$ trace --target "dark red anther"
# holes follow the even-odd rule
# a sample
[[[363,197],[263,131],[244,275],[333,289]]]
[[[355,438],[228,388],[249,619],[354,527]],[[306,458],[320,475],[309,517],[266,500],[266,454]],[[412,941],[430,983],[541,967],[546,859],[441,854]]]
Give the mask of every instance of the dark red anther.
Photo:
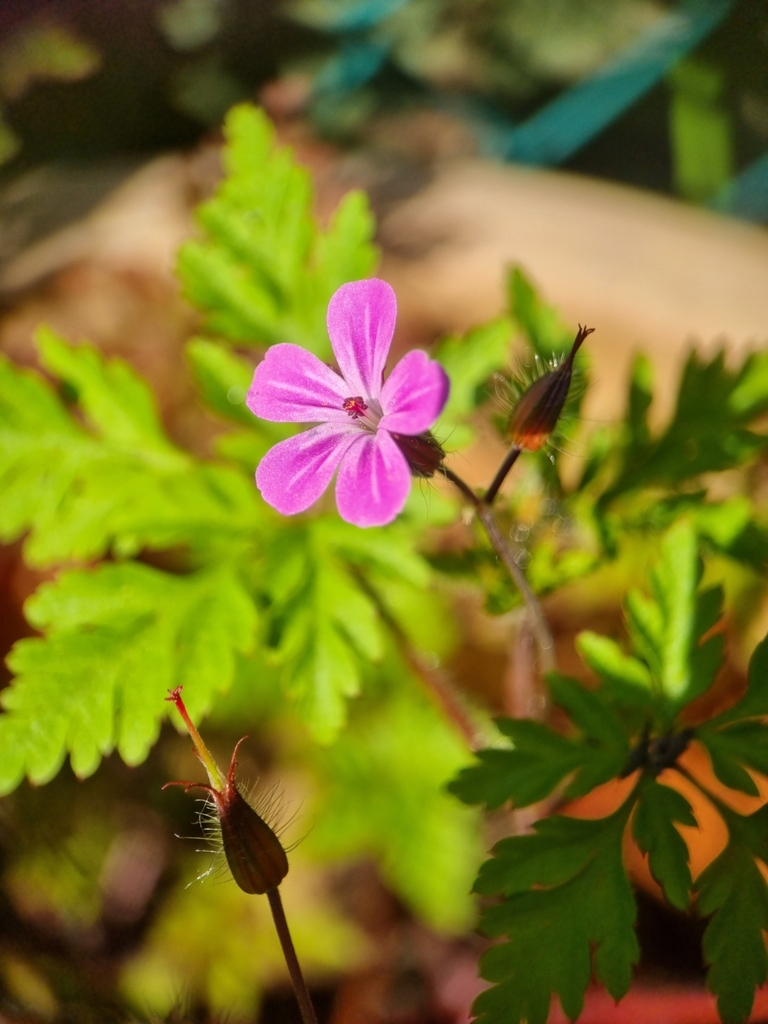
[[[344,400],[343,405],[343,409],[348,412],[351,418],[357,419],[364,415],[367,411],[368,407],[361,396],[354,396]]]

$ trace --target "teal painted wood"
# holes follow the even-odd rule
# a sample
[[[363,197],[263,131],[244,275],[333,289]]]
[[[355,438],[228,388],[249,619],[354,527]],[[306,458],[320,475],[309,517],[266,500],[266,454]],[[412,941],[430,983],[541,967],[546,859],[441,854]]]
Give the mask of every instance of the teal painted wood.
[[[710,203],[711,207],[728,214],[760,223],[768,223],[768,152],[749,166],[732,180]]]
[[[723,20],[731,8],[731,0],[694,0],[671,12],[593,75],[555,99],[523,124],[511,130],[504,156],[508,159],[530,164],[557,165],[570,157],[601,132],[653,87],[661,81],[674,65],[699,45]]]

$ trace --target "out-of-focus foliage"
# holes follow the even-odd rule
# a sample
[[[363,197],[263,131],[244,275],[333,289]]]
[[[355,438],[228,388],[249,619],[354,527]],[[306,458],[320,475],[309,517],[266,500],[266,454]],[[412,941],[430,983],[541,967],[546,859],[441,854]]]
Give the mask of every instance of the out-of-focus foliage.
[[[10,35],[0,46],[0,104],[10,103],[21,98],[34,83],[48,81],[73,82],[92,75],[101,64],[98,50],[62,26],[31,21]],[[0,164],[15,156],[23,143],[0,118]]]
[[[541,801],[568,779],[565,796],[583,795],[608,780],[632,776],[634,784],[611,816],[587,821],[556,815],[539,821],[534,835],[503,839],[479,873],[476,892],[503,895],[503,901],[484,912],[482,926],[488,935],[509,937],[482,957],[482,975],[496,984],[477,999],[474,1010],[486,1024],[514,1021],[545,1024],[554,993],[571,1020],[579,1015],[592,971],[617,1000],[627,992],[639,953],[633,927],[636,914],[631,888],[622,863],[622,843],[629,827],[670,905],[685,911],[692,891],[698,892],[698,913],[710,918],[703,940],[710,989],[717,995],[720,1017],[727,1022],[745,1021],[751,1009],[755,988],[765,982],[768,966],[762,933],[768,922],[768,886],[756,862],[765,852],[765,807],[750,816],[739,815],[711,793],[704,782],[693,780],[719,809],[729,830],[728,846],[693,884],[688,864],[688,850],[674,824],[697,825],[690,804],[674,787],[678,764],[691,740],[706,746],[717,776],[725,785],[757,795],[757,786],[745,768],[761,774],[768,772],[768,729],[764,723],[768,677],[768,640],[759,645],[751,661],[747,693],[733,708],[694,728],[686,724],[685,708],[711,686],[722,659],[722,636],[710,634],[722,615],[722,589],[700,587],[702,572],[693,524],[683,519],[666,533],[648,593],[633,590],[628,597],[626,615],[632,650],[627,654],[613,639],[583,632],[577,641],[585,661],[600,679],[599,689],[589,691],[575,681],[549,676],[551,700],[570,716],[572,734],[564,736],[532,720],[501,720],[501,730],[513,740],[513,748],[481,751],[477,765],[464,769],[451,787],[463,799],[495,807],[507,801],[520,808]]]
[[[233,884],[197,883],[193,873],[174,892],[139,953],[129,961],[123,973],[122,987],[130,1002],[146,1011],[166,1015],[177,1005],[180,992],[210,1008],[215,1015],[252,1020],[263,990],[283,977],[285,964],[266,901],[247,896]],[[365,939],[335,912],[314,875],[299,865],[281,888],[297,952],[309,978],[315,980],[354,966],[365,952]]]
[[[675,182],[678,193],[689,200],[699,202],[709,200],[727,186],[733,176],[733,151],[732,128],[727,110],[722,100],[723,87],[722,74],[700,61],[688,60],[680,63],[673,71],[671,77],[673,96],[670,114],[671,140],[674,154]]]
[[[470,820],[463,816],[465,811],[444,792],[444,787],[455,766],[467,762],[464,742],[421,696],[397,691],[384,705],[363,706],[353,719],[349,730],[317,760],[322,796],[318,805],[316,823],[307,840],[309,850],[328,857],[376,855],[385,879],[395,890],[404,894],[413,907],[439,928],[451,931],[468,927],[474,909],[469,895],[477,859],[477,846]],[[426,767],[417,776],[413,773],[414,749]]]
[[[313,114],[318,125],[334,135],[364,134],[377,110],[383,113],[415,103],[439,109],[461,119],[486,154],[525,163],[553,166],[578,156],[594,139],[619,122],[663,80],[670,81],[669,130],[673,168],[668,186],[689,200],[704,202],[718,196],[720,204],[750,217],[750,208],[730,186],[733,176],[733,134],[739,116],[733,104],[721,102],[723,67],[734,60],[733,47],[723,47],[714,66],[690,55],[733,14],[730,0],[693,0],[671,6],[628,0],[597,0],[576,4],[553,0],[538,4],[523,0],[486,4],[480,17],[475,3],[433,0],[295,0],[289,9],[297,21],[325,32],[336,41],[336,52],[315,72]]]
[[[299,0],[291,5],[291,12],[298,21],[329,31],[362,31],[374,28],[374,40],[382,42],[392,61],[403,71],[436,87],[464,88],[489,96],[517,97],[532,93],[542,80],[566,83],[593,71],[621,47],[630,42],[638,32],[658,19],[662,12],[656,5],[628,0],[593,0],[576,8],[562,0],[546,0],[538,5],[524,0],[508,3],[493,3],[483,19],[477,17],[477,7],[469,0],[449,5],[421,0],[395,0],[361,3],[357,0]]]

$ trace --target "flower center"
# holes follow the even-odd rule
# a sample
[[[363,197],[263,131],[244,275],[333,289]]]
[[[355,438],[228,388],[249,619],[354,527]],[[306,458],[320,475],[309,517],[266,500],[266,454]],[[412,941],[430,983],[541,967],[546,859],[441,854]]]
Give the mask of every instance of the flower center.
[[[370,398],[367,404],[362,396],[353,396],[345,399],[342,405],[343,410],[364,429],[375,430],[382,415],[378,402]]]
[[[351,418],[358,419],[364,415],[368,407],[361,396],[356,396],[345,399],[343,403],[343,409],[348,412]]]

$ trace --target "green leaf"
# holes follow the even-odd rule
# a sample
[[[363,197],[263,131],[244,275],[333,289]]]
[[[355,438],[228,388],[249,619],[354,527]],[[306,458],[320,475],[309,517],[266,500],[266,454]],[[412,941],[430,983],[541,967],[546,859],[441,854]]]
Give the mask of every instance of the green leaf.
[[[504,894],[504,901],[484,911],[480,928],[491,937],[507,936],[509,940],[486,951],[480,962],[481,976],[495,985],[477,997],[472,1010],[482,1024],[520,1024],[545,1024],[549,1015],[551,993],[557,993],[565,1014],[574,1021],[582,1011],[584,995],[593,972],[617,1001],[626,993],[639,952],[634,926],[636,911],[632,890],[622,865],[622,838],[632,805],[631,799],[612,816],[591,821],[554,816],[536,823],[536,834],[504,839],[494,849],[494,858],[482,867],[475,889],[482,894]]]
[[[590,631],[583,631],[577,636],[576,645],[578,652],[587,665],[603,680],[620,689],[628,689],[634,699],[639,703],[644,703],[650,699],[652,682],[647,666],[634,657],[626,655],[615,641]]]
[[[708,362],[693,352],[685,365],[673,418],[667,428],[655,438],[650,438],[645,415],[650,398],[648,374],[642,364],[637,364],[630,389],[629,410],[625,425],[625,440],[620,455],[620,464],[613,483],[599,500],[599,510],[605,509],[621,495],[647,487],[675,487],[701,474],[726,470],[743,464],[763,450],[768,443],[768,438],[749,429],[751,423],[768,408],[768,356],[764,353],[751,354],[736,370],[727,369],[722,350]]]
[[[374,224],[364,194],[351,192],[340,203],[326,232],[320,230],[312,215],[313,200],[310,173],[296,163],[290,151],[276,146],[274,129],[262,111],[244,103],[233,108],[226,118],[224,163],[227,173],[215,196],[197,211],[205,237],[182,246],[179,257],[179,271],[188,299],[207,314],[206,329],[241,343],[295,342],[323,356],[330,352],[324,320],[329,298],[343,282],[371,276],[379,255],[372,243]]]
[[[695,520],[698,531],[720,548],[727,550],[734,544],[747,528],[752,516],[752,503],[744,495],[738,495],[730,499],[719,503],[700,504],[695,510]]]
[[[35,335],[42,367],[58,378],[67,382],[73,390],[88,423],[106,440],[125,448],[140,448],[177,460],[180,454],[165,436],[159,419],[153,395],[149,388],[128,364],[118,359],[106,361],[96,349],[86,344],[72,346],[47,328],[42,326]]]
[[[628,440],[639,450],[649,445],[651,438],[648,420],[648,413],[653,400],[653,368],[649,359],[641,354],[636,357],[631,372],[627,407],[626,426],[628,434]]]
[[[568,349],[573,341],[573,333],[562,322],[556,309],[543,301],[520,266],[516,266],[511,269],[507,282],[509,309],[515,322],[536,354],[541,357],[546,358],[554,354],[559,354]]]
[[[342,545],[347,531],[330,529],[322,519],[278,536],[268,552],[265,573],[266,588],[270,601],[274,651],[283,667],[283,686],[318,740],[328,742],[334,739],[346,720],[346,699],[359,693],[363,664],[380,659],[383,653],[384,636],[378,610],[371,597],[350,572],[350,549]]]
[[[723,591],[720,587],[697,591],[703,568],[698,556],[696,532],[689,520],[679,520],[662,539],[660,557],[651,574],[653,599],[637,591],[631,591],[626,600],[627,624],[635,651],[645,661],[657,690],[667,698],[671,707],[679,707],[692,700],[710,686],[722,660],[722,638],[717,635],[701,641],[722,615]]]
[[[580,733],[573,739],[562,736],[547,726],[530,720],[501,718],[497,723],[501,732],[513,741],[513,749],[488,749],[477,752],[478,763],[465,768],[449,786],[450,790],[466,803],[485,803],[491,810],[508,801],[520,808],[545,799],[568,775],[574,774],[565,791],[567,796],[578,796],[620,774],[630,751],[627,738],[620,723],[598,693],[588,691],[572,680],[550,674],[548,679],[553,701],[568,712]]]
[[[65,572],[56,582],[43,585],[27,604],[29,623],[46,633],[42,638],[23,639],[14,646],[7,663],[17,677],[1,697],[5,712],[0,718],[0,791],[9,792],[26,773],[32,782],[41,783],[53,778],[69,751],[74,772],[89,776],[115,745],[127,764],[140,764],[157,737],[168,689],[183,684],[190,713],[196,718],[209,711],[214,695],[227,689],[234,675],[236,653],[252,649],[256,610],[234,567],[226,564],[186,576],[172,576],[140,564],[106,564],[94,570]]]
[[[483,803],[491,810],[509,801],[516,807],[523,807],[541,801],[551,793],[566,776],[583,766],[590,753],[580,745],[558,734],[548,727],[531,720],[500,719],[497,724],[501,732],[513,740],[514,749],[485,749],[477,753],[477,764],[464,768],[456,779],[449,784],[449,790],[467,804]]]
[[[696,728],[696,736],[707,748],[715,774],[723,784],[754,796],[760,795],[757,785],[745,769],[749,769],[768,777],[768,730],[761,719],[768,713],[768,637],[756,647],[750,662],[747,691],[736,705]]]
[[[669,531],[662,542],[661,557],[652,575],[653,588],[665,625],[661,651],[661,683],[665,693],[674,699],[681,697],[688,688],[690,680],[689,655],[692,643],[695,614],[695,595],[701,572],[697,552],[696,533],[687,522],[680,522]]]
[[[645,662],[650,670],[652,677],[658,681],[663,673],[663,650],[665,625],[662,613],[657,603],[638,591],[630,591],[627,595],[625,603],[625,613],[627,625],[633,648]]]
[[[460,337],[452,336],[441,341],[434,354],[446,371],[451,381],[451,388],[448,401],[434,430],[437,436],[448,450],[456,450],[470,441],[473,435],[465,424],[466,419],[489,397],[488,383],[493,374],[508,366],[513,325],[509,318],[501,317],[466,333]]]
[[[258,421],[245,405],[245,399],[253,378],[254,366],[222,345],[203,338],[194,338],[186,345],[186,356],[196,383],[207,406],[225,419],[232,419],[253,428]]]
[[[88,430],[72,415],[41,376],[0,359],[0,523],[0,540],[8,544],[26,533],[25,556],[30,564],[49,565],[68,560],[88,561],[112,550],[122,556],[133,554],[145,547],[158,548],[187,544],[201,551],[247,535],[259,520],[259,503],[251,482],[235,470],[198,463],[170,443],[162,431],[151,395],[143,381],[121,361],[107,361],[87,345],[71,347],[46,330],[39,337],[44,364],[51,372],[59,375],[77,396]]]
[[[566,711],[576,726],[592,741],[609,745],[626,743],[622,724],[604,698],[604,692],[589,690],[575,680],[562,676],[557,673],[548,673],[547,682],[553,702]]]
[[[676,828],[675,823],[692,826],[697,824],[689,804],[681,794],[649,777],[645,777],[640,784],[632,825],[633,834],[641,850],[648,855],[650,869],[654,878],[662,887],[666,898],[671,905],[684,911],[688,906],[692,883],[688,860],[687,846]]]
[[[717,996],[718,1012],[724,1024],[740,1024],[748,1018],[754,1001],[754,990],[765,982],[768,971],[764,934],[768,929],[768,888],[755,859],[765,861],[768,844],[768,807],[763,807],[752,815],[742,817],[718,802],[718,809],[725,819],[729,833],[728,845],[696,880],[695,887],[698,892],[698,910],[704,916],[712,915],[702,940],[704,957],[710,966],[707,981],[709,989]]]

